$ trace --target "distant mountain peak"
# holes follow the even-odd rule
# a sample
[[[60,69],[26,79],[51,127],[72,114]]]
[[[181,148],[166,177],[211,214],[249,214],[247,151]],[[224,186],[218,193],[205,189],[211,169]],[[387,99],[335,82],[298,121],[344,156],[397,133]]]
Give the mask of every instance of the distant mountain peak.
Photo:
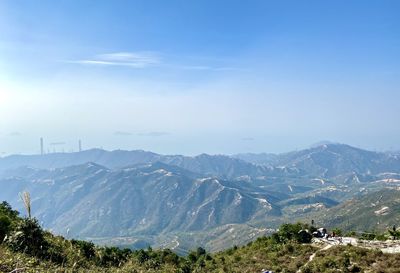
[[[330,145],[341,145],[340,143],[327,140],[322,140],[324,141],[320,141],[315,143],[311,145],[310,144],[310,148],[324,147],[327,148],[329,144]]]

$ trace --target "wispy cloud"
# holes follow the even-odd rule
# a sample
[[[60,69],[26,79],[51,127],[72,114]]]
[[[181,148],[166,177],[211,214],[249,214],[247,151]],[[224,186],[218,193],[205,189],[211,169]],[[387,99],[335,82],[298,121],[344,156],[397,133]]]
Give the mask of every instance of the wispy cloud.
[[[96,55],[90,58],[80,59],[82,60],[66,61],[69,63],[79,64],[83,65],[112,66],[121,66],[133,68],[140,68],[157,67],[171,69],[189,70],[208,71],[222,71],[237,70],[233,67],[215,66],[207,65],[178,63],[171,61],[165,60],[161,58],[162,54],[157,52],[147,51],[140,51],[138,52],[121,52],[102,54]]]
[[[75,63],[87,65],[97,65],[120,66],[124,66],[136,68],[142,68],[150,66],[159,65],[161,62],[160,58],[158,54],[154,52],[119,52],[115,53],[102,54],[98,55],[91,58],[80,60],[74,61],[70,61],[71,63]]]
[[[254,141],[255,139],[251,137],[245,137],[240,140],[244,141]]]

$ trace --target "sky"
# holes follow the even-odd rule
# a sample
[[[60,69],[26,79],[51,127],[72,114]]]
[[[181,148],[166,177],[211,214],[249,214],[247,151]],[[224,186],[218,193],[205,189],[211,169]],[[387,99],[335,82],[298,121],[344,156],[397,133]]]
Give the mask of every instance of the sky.
[[[400,1],[378,0],[294,1],[280,0],[218,0],[172,0],[166,1],[138,0],[66,0],[0,0],[0,156],[18,153],[33,154],[40,152],[39,138],[43,136],[46,152],[77,151],[80,138],[84,149],[94,148],[135,150],[140,149],[167,154],[231,154],[243,152],[284,152],[305,148],[318,141],[329,140],[372,150],[400,150]]]

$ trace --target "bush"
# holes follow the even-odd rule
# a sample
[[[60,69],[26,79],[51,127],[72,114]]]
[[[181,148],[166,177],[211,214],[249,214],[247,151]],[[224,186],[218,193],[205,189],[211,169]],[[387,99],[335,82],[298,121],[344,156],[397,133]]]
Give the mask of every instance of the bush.
[[[179,263],[179,256],[173,252],[169,249],[164,249],[166,250],[162,250],[160,254],[161,258],[161,262],[163,263],[167,263],[175,265],[178,265]]]
[[[188,254],[187,259],[188,257],[188,259],[191,263],[195,263],[196,262],[198,257],[197,258],[196,252],[192,251]]]
[[[375,239],[380,241],[384,241],[388,239],[388,235],[386,234],[377,234],[375,238]]]
[[[356,237],[356,235],[357,235],[355,231],[350,231],[346,233],[345,236],[348,237]]]
[[[1,215],[0,218],[0,244],[2,243],[5,237],[10,231],[11,221],[7,216]]]
[[[400,238],[400,231],[398,230],[388,230],[389,233],[391,237],[395,240]]]
[[[197,256],[201,256],[206,254],[206,250],[204,248],[200,247],[198,247],[196,251],[197,252]]]
[[[295,237],[296,241],[299,243],[310,243],[312,239],[312,236],[308,231],[304,230],[300,230]]]
[[[182,265],[180,267],[177,271],[177,273],[190,273],[192,272],[192,268],[191,264],[187,262],[188,263],[185,263]]]
[[[5,241],[10,248],[14,251],[17,251],[27,253],[27,254],[39,257],[46,257],[46,251],[48,248],[48,244],[44,238],[44,233],[38,222],[35,218],[23,218],[17,225],[14,231],[7,237]]]
[[[5,202],[0,203],[0,244],[1,244],[12,229],[13,225],[17,222],[18,218],[18,212],[14,210],[13,211],[11,207],[7,202],[3,201]]]
[[[11,221],[17,220],[19,213],[18,211],[12,209],[10,205],[5,201],[4,200],[1,204],[0,202],[0,215],[3,215],[9,217]]]
[[[78,248],[80,252],[85,258],[89,259],[93,259],[95,256],[95,246],[92,242],[88,242],[79,240],[71,240],[72,245],[73,245]]]
[[[295,241],[299,243],[310,243],[312,238],[312,236],[307,230],[306,232],[307,226],[300,223],[292,224],[288,223],[280,226],[278,232],[274,233],[271,238],[274,242],[279,243],[285,243],[289,241]]]
[[[151,258],[150,257],[148,253],[145,250],[141,249],[135,252],[136,259],[137,258],[139,263],[142,264],[147,261],[147,260]]]
[[[98,255],[99,255],[98,264],[102,266],[120,266],[127,261],[128,257],[131,255],[131,251],[129,249],[125,249],[123,250],[116,247],[105,247],[100,249]]]
[[[60,264],[64,263],[67,259],[66,255],[64,254],[64,250],[62,245],[52,244],[48,244],[48,248],[42,253],[43,258],[44,258],[58,264]]]
[[[360,239],[367,240],[374,240],[376,237],[376,233],[374,232],[369,232],[371,233],[365,232],[361,234]]]
[[[335,228],[331,230],[333,231],[331,232],[335,233],[336,236],[342,236],[343,234],[342,230],[339,228]]]
[[[205,249],[201,247],[198,247],[195,251],[191,251],[188,255],[187,257],[189,262],[193,263],[197,263],[195,262],[200,261],[200,258],[205,258],[203,257],[207,254]]]

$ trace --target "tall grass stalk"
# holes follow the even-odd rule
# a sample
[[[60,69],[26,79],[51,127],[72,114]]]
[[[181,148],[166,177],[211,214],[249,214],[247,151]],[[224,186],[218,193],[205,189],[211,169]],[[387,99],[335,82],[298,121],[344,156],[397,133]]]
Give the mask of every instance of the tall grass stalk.
[[[21,196],[20,196],[23,202],[27,212],[28,218],[31,218],[31,198],[29,192],[25,191],[24,191]]]

